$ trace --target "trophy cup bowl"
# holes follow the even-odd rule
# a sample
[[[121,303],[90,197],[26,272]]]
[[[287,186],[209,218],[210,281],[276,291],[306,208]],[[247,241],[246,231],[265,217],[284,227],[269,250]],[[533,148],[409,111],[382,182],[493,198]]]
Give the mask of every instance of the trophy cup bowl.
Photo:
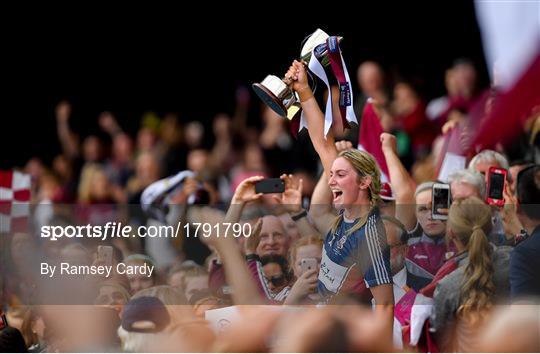
[[[261,83],[255,83],[251,86],[255,92],[262,101],[278,114],[283,117],[288,117],[287,110],[297,102],[296,96],[292,89],[289,86],[291,82],[290,80],[284,79],[283,80],[276,76],[272,75],[268,75]]]
[[[268,75],[262,82],[253,84],[252,88],[261,100],[280,116],[285,117],[291,120],[301,108],[300,107],[299,100],[296,94],[291,88],[292,78],[285,78],[281,79],[274,75]],[[322,65],[326,68],[329,64],[329,59],[327,55],[326,40],[330,37],[323,30],[317,29],[314,33],[309,36],[302,47],[300,58],[303,62],[308,63],[314,50]],[[339,43],[342,38],[338,36]]]

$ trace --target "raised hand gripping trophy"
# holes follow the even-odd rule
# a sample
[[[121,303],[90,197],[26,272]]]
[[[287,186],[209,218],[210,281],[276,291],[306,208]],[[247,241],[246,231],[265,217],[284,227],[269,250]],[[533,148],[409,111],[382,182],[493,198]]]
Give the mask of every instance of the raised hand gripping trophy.
[[[325,82],[329,92],[325,116],[325,134],[327,133],[332,123],[331,95],[330,84],[325,69],[331,68],[339,87],[339,105],[344,127],[349,127],[349,121],[357,122],[352,107],[352,95],[350,81],[339,47],[342,38],[329,35],[318,28],[314,33],[309,36],[302,48],[300,57],[302,62],[308,66],[308,75],[312,73]],[[292,131],[295,135],[298,130],[297,126],[301,128],[306,125],[301,123],[298,114],[301,110],[299,98],[291,88],[292,78],[286,77],[282,79],[274,75],[268,75],[263,81],[252,85],[255,92],[263,102],[279,115],[293,122]],[[312,78],[311,82],[314,86],[316,81]]]

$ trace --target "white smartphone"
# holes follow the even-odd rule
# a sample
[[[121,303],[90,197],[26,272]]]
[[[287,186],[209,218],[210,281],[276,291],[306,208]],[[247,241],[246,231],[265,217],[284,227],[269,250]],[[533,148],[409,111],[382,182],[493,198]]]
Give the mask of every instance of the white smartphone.
[[[302,258],[301,261],[300,266],[301,264],[302,273],[304,273],[310,270],[317,269],[318,265],[318,263],[317,259],[313,258]]]
[[[450,188],[449,184],[439,183],[435,183],[432,188],[432,219],[437,220],[448,220],[448,213],[441,213],[437,210],[444,209],[448,210],[450,206]]]

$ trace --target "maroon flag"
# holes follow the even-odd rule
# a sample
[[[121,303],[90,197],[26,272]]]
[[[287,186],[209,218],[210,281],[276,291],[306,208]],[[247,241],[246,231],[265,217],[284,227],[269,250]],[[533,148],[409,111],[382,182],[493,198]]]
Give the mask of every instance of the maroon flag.
[[[523,127],[526,120],[540,111],[540,5],[539,1],[525,2],[508,2],[476,1],[476,8],[477,17],[482,36],[485,56],[494,85],[498,92],[488,112],[481,121],[473,145],[483,148],[490,148],[500,142],[506,144],[512,141],[523,131]]]
[[[373,155],[379,165],[381,172],[381,182],[389,182],[389,173],[385,158],[381,146],[380,135],[384,132],[381,125],[380,120],[376,113],[371,99],[368,99],[363,111],[360,125],[358,149],[366,151]]]

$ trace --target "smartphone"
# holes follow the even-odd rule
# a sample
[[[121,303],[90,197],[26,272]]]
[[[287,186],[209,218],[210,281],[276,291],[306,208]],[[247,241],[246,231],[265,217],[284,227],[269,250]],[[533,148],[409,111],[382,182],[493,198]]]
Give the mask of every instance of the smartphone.
[[[500,206],[504,206],[504,194],[505,182],[507,175],[507,170],[502,168],[492,166],[489,168],[487,184],[487,189],[486,202],[491,205]]]
[[[111,266],[112,264],[113,248],[110,246],[98,246],[97,251],[97,258],[108,266]]]
[[[444,209],[448,210],[450,205],[450,185],[442,183],[435,183],[432,188],[432,219],[437,220],[448,220],[448,214],[442,214],[437,211],[440,209]]]
[[[310,270],[317,269],[318,265],[318,263],[317,259],[313,258],[302,258],[300,262],[302,273],[304,273]]]
[[[266,194],[273,193],[283,193],[285,189],[284,181],[279,178],[267,178],[255,183],[255,192],[258,193],[262,193]]]

